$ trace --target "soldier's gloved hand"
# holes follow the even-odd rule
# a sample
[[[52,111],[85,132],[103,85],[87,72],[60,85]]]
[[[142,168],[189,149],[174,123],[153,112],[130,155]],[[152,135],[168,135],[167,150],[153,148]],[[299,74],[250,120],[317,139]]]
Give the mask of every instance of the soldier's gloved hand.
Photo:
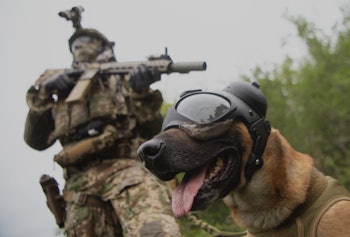
[[[64,73],[57,75],[54,76],[48,79],[42,83],[42,86],[49,92],[53,93],[57,93],[59,96],[66,97],[74,86],[75,84],[75,79],[79,72],[73,71],[72,72]]]
[[[130,76],[130,84],[133,90],[140,93],[146,90],[148,90],[149,86],[153,83],[160,80],[160,74],[158,70],[156,68],[152,70],[149,70],[144,64],[140,64],[131,70],[129,74]]]

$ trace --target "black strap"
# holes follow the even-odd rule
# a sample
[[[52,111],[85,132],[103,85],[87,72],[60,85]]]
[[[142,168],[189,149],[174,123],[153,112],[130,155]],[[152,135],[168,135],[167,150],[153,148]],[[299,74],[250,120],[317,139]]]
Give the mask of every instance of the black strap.
[[[265,120],[265,118],[260,119],[250,126],[250,133],[253,139],[253,146],[252,151],[248,159],[245,169],[245,178],[249,181],[257,170],[262,167],[264,162],[262,158],[269,135],[271,131],[271,126],[268,120]]]

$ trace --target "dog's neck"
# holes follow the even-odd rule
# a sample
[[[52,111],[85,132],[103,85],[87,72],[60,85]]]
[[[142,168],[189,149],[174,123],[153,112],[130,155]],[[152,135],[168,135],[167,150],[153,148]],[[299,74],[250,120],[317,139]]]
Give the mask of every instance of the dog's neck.
[[[261,229],[249,229],[249,233],[253,234],[255,236],[275,236],[277,232],[279,236],[287,236],[293,226],[297,226],[296,220],[299,219],[300,222],[302,222],[302,218],[305,222],[308,219],[305,217],[313,217],[315,213],[313,213],[312,206],[315,202],[320,196],[326,188],[328,183],[326,177],[320,172],[315,168],[313,168],[311,176],[310,185],[308,189],[306,200],[294,210],[292,214],[285,220],[279,225],[272,229],[265,230]],[[307,222],[300,224],[302,225],[306,225],[307,228]]]
[[[286,140],[277,130],[273,129],[268,141],[263,158],[265,163],[263,167],[254,175],[251,181],[244,183],[223,200],[232,210],[233,219],[237,224],[249,229],[262,230],[272,229],[278,226],[290,217],[293,213],[307,198],[308,190],[310,186],[313,169],[313,160],[310,156],[298,152],[293,149]]]

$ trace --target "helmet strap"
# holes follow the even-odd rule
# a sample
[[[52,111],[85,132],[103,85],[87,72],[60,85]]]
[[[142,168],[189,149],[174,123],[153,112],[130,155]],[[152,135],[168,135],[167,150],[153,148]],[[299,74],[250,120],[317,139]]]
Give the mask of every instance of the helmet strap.
[[[245,167],[245,177],[247,181],[250,181],[253,175],[258,169],[262,167],[264,162],[262,158],[263,157],[257,157],[254,153],[250,153],[247,163]]]
[[[264,162],[262,158],[269,135],[271,131],[271,127],[269,121],[265,120],[265,118],[261,118],[250,126],[249,131],[253,139],[253,146],[252,151],[249,156],[247,163],[245,167],[245,177],[247,181],[250,181],[255,172],[262,167]]]

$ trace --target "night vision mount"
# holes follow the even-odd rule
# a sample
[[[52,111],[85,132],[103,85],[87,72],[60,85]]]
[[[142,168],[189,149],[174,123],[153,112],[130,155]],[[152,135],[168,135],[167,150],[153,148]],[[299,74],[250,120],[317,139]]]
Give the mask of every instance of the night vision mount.
[[[84,12],[84,8],[81,6],[76,6],[78,7],[74,7],[71,9],[66,11],[62,11],[58,13],[58,15],[64,18],[68,21],[72,21],[73,25],[73,27],[77,30],[81,30],[82,28],[81,22],[82,16],[82,12]]]
[[[69,40],[69,46],[71,51],[72,42],[73,43],[78,37],[83,36],[88,36],[97,38],[101,40],[106,45],[112,48],[115,44],[113,41],[109,41],[106,36],[102,34],[102,33],[95,29],[87,28],[83,28],[81,23],[82,17],[82,13],[84,12],[84,8],[82,6],[78,6],[70,9],[71,10],[62,11],[58,13],[59,16],[64,18],[68,21],[72,21],[73,26],[75,29],[75,31]]]

